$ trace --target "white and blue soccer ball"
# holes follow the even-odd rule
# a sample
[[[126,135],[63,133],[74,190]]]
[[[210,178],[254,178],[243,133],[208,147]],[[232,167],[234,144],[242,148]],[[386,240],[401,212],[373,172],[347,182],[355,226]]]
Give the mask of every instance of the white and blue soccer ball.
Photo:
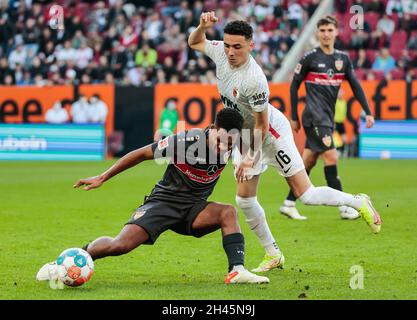
[[[70,248],[63,251],[59,256],[56,261],[58,277],[63,283],[69,286],[74,287],[80,286],[90,280],[94,272],[94,263],[89,253],[81,248]]]

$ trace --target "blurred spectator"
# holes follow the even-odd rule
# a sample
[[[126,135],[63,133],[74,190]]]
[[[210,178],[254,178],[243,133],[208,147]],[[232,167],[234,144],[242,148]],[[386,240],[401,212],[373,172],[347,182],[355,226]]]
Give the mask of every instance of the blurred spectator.
[[[60,124],[68,122],[69,118],[69,117],[68,113],[66,109],[62,107],[61,103],[58,100],[53,106],[53,107],[48,110],[45,115],[45,121],[48,123],[56,124]]]
[[[353,61],[353,65],[355,69],[361,68],[362,69],[371,69],[372,67],[372,63],[367,57],[366,52],[364,49],[360,49],[358,52],[358,58]]]
[[[379,14],[383,14],[385,12],[385,8],[384,3],[379,0],[372,0],[371,2],[367,2],[365,7],[367,12],[374,12]]]
[[[9,61],[9,65],[11,69],[15,69],[16,65],[17,64],[24,65],[26,57],[26,52],[24,49],[22,44],[17,44],[16,48],[10,53],[8,61]]]
[[[108,108],[106,104],[103,100],[100,99],[100,95],[96,94],[95,94],[90,98],[89,103],[88,114],[89,122],[94,123],[105,123],[106,121],[107,116],[108,112]]]
[[[71,108],[71,112],[72,120],[75,123],[79,123],[80,124],[89,122],[89,104],[87,99],[85,95],[81,94],[80,93],[79,99],[72,104]]]
[[[387,36],[387,37],[389,40],[391,36],[395,30],[395,22],[386,14],[384,14],[382,18],[378,21],[377,26],[377,31],[378,31]]]
[[[135,61],[136,65],[143,67],[148,67],[156,65],[158,55],[155,49],[152,49],[149,45],[149,43],[145,42],[141,48],[136,52]]]
[[[288,8],[288,19],[290,23],[291,28],[297,28],[301,27],[302,22],[303,18],[303,9],[301,5],[295,0],[291,0],[289,5]]]
[[[388,48],[384,48],[382,49],[381,49],[372,66],[373,71],[374,70],[378,70],[383,71],[385,75],[389,73],[390,71],[396,67],[396,63],[394,59],[390,54]]]
[[[174,133],[179,118],[176,103],[177,102],[173,99],[172,99],[168,101],[167,102],[162,112],[160,117],[159,134],[160,136],[165,137]]]

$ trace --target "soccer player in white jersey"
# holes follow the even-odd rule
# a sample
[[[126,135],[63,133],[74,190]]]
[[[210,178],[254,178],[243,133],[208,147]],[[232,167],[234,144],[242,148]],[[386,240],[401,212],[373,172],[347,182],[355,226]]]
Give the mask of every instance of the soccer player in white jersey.
[[[307,205],[319,205],[338,206],[345,205],[356,209],[370,227],[374,233],[379,233],[381,226],[381,220],[378,213],[373,207],[368,196],[361,194],[356,196],[327,187],[317,187],[313,186],[307,174],[301,157],[295,145],[290,124],[286,117],[269,103],[269,90],[267,80],[262,70],[250,54],[254,46],[252,28],[246,21],[231,21],[224,28],[224,41],[210,41],[206,39],[205,32],[219,20],[213,12],[202,12],[200,19],[200,24],[189,36],[188,43],[191,48],[205,54],[215,62],[216,68],[217,85],[223,103],[226,108],[233,108],[240,111],[244,119],[244,128],[251,130],[253,135],[252,141],[256,141],[256,135],[260,136],[262,143],[251,145],[248,152],[240,157],[236,156],[234,160],[237,189],[236,202],[244,214],[247,222],[262,244],[266,252],[263,260],[252,272],[264,272],[284,265],[284,256],[278,247],[266,221],[264,210],[257,200],[257,188],[260,176],[266,164],[272,166],[284,177],[296,197],[303,203]]]

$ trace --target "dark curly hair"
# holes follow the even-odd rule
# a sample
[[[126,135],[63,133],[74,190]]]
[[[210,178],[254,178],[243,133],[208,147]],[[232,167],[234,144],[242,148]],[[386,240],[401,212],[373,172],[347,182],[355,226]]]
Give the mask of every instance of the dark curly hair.
[[[246,40],[251,40],[253,36],[253,30],[251,26],[248,22],[241,20],[235,20],[237,21],[232,21],[227,24],[224,28],[224,33],[234,35],[242,35],[244,36]]]
[[[237,129],[239,131],[243,130],[242,129],[244,120],[242,116],[239,111],[236,110],[231,108],[225,108],[223,109],[217,113],[215,121],[215,126],[218,128],[222,128],[226,130],[227,131],[229,131],[233,129]]]

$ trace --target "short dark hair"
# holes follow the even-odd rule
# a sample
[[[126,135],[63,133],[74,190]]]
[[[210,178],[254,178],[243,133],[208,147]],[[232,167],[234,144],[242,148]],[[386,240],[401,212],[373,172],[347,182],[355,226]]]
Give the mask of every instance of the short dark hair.
[[[248,22],[241,20],[235,20],[237,21],[232,21],[228,23],[227,24],[224,28],[224,33],[234,35],[242,35],[244,36],[246,40],[251,40],[253,36],[253,30],[251,26]]]
[[[331,16],[332,15],[328,15],[320,19],[317,23],[317,28],[318,28],[324,25],[333,24],[336,28],[338,27],[338,23],[335,17]]]
[[[226,130],[227,131],[229,131],[233,129],[238,129],[236,130],[241,131],[243,126],[243,122],[244,122],[243,118],[239,111],[236,110],[231,108],[225,108],[223,109],[217,113],[215,121],[215,126],[218,128],[222,128]]]

